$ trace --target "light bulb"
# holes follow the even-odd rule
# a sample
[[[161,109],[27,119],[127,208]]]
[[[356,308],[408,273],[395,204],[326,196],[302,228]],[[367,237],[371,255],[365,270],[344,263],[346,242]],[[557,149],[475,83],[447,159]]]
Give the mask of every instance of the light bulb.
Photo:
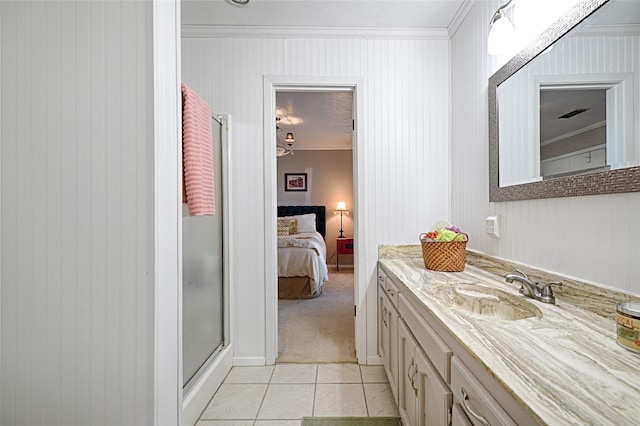
[[[515,35],[515,31],[513,25],[509,19],[505,16],[503,12],[499,12],[491,26],[488,38],[488,53],[492,55],[502,54],[513,40]]]

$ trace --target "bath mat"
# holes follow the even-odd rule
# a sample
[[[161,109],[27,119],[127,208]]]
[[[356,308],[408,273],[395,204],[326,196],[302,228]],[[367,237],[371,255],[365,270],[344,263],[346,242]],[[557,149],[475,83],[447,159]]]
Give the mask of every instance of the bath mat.
[[[400,418],[394,417],[303,417],[302,420],[301,426],[401,426]]]

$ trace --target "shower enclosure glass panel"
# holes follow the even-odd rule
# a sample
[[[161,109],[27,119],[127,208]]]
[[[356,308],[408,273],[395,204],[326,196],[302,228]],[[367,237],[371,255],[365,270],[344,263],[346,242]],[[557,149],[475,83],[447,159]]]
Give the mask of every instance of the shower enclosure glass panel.
[[[223,218],[222,151],[221,126],[213,120],[213,143],[216,198],[216,214],[211,216],[189,216],[187,207],[183,205],[183,359],[183,387],[187,385],[197,374],[201,367],[222,348],[224,341],[223,282],[224,278],[223,261]]]

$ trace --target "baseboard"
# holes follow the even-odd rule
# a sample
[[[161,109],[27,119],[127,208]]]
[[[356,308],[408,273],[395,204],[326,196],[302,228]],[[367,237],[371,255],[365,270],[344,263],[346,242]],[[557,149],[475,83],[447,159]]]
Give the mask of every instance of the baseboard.
[[[192,386],[188,393],[183,398],[183,409],[181,421],[182,426],[193,426],[197,421],[216,391],[222,383],[224,379],[231,369],[232,365],[232,347],[228,346],[227,348],[223,349],[214,361],[202,375],[199,381]]]
[[[233,366],[266,366],[266,357],[233,357]]]
[[[379,356],[371,356],[367,357],[367,365],[383,365],[383,359]]]

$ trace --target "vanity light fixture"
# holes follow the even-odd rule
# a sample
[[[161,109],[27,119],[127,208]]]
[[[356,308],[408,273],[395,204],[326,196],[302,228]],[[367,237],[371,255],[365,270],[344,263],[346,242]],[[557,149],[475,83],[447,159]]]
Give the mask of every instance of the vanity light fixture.
[[[515,37],[515,30],[512,22],[505,14],[506,10],[513,7],[515,4],[515,0],[510,0],[505,4],[497,9],[490,21],[490,28],[488,38],[488,53],[492,55],[497,55],[503,53]]]
[[[334,211],[334,215],[339,213],[340,215],[340,233],[339,238],[343,238],[343,225],[342,221],[343,215],[349,215],[349,212],[346,207],[346,203],[343,201],[339,201],[337,204],[336,208]]]

